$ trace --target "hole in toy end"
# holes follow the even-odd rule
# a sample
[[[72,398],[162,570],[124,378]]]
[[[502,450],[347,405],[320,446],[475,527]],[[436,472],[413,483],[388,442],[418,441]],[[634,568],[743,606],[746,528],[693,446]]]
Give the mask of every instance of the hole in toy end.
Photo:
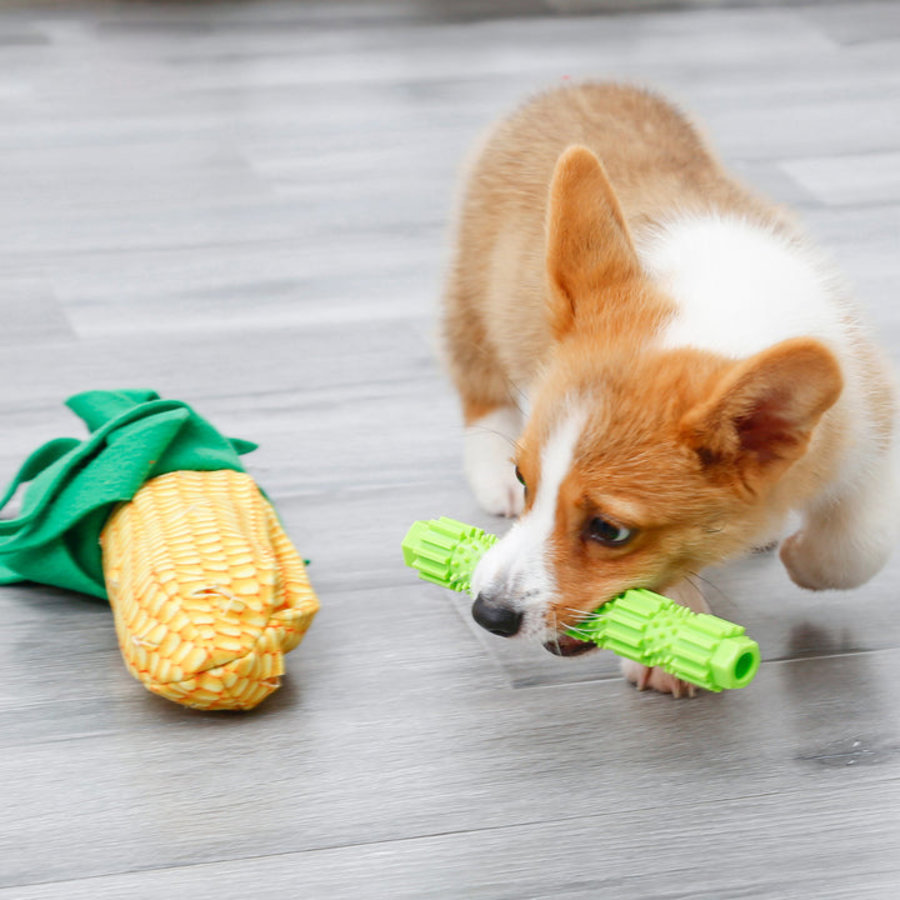
[[[736,679],[739,683],[743,683],[748,676],[752,676],[755,666],[756,658],[754,653],[746,652],[739,657],[735,665],[734,674]]]
[[[731,689],[745,687],[751,682],[757,673],[760,663],[760,655],[758,645],[746,636],[737,636],[724,639],[714,653],[710,661],[711,676],[718,689]]]

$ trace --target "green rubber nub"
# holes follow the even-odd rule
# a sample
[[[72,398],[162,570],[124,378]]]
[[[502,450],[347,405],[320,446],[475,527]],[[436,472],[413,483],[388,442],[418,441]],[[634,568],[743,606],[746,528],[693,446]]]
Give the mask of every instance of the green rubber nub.
[[[437,520],[417,521],[412,525],[402,543],[405,564],[419,571],[420,578],[459,592],[469,592],[471,575],[481,557],[497,541],[497,537],[477,528],[446,517]]]
[[[621,656],[648,666],[656,666],[681,679],[712,691],[744,687],[751,682],[759,667],[760,655],[757,643],[744,635],[744,628],[713,615],[695,613],[654,592],[634,588],[601,606],[589,619],[568,631],[571,636],[592,642]]]

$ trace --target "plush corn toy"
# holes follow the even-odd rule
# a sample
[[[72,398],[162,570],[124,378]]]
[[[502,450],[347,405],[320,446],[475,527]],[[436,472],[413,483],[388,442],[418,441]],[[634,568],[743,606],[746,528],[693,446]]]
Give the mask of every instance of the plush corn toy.
[[[279,687],[284,654],[298,645],[319,607],[302,563],[272,508],[238,458],[256,447],[253,443],[225,438],[183,402],[162,400],[151,391],[97,391],[73,396],[67,403],[93,432],[87,441],[65,438],[45,444],[26,461],[0,504],[4,507],[20,485],[30,481],[18,517],[0,522],[0,584],[30,580],[110,599],[120,648],[128,670],[152,692],[189,706],[204,709],[250,709]]]

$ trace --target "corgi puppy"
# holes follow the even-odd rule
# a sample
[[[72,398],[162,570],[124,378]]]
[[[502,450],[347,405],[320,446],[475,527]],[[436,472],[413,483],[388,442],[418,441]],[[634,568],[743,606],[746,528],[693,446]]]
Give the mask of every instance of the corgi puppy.
[[[890,370],[858,321],[846,290],[786,212],[749,191],[725,171],[704,138],[679,110],[651,92],[615,84],[581,84],[550,91],[523,106],[491,131],[471,166],[462,203],[455,259],[447,287],[443,322],[446,351],[466,422],[464,466],[475,497],[488,512],[521,518],[482,560],[473,578],[475,620],[494,634],[535,639],[559,655],[573,655],[593,647],[566,635],[564,631],[627,587],[652,588],[700,612],[707,608],[689,575],[780,538],[789,513],[800,513],[800,529],[781,543],[780,556],[794,582],[807,589],[854,588],[882,569],[896,541],[898,481],[892,459],[894,400]],[[640,686],[681,695],[688,687],[667,674],[625,662],[625,675]]]

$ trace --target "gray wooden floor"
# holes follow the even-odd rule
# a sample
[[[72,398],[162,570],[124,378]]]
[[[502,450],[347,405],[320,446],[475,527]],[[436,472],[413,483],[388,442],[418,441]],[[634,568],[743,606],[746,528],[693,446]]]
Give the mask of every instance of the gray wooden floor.
[[[251,715],[202,715],[155,698],[129,678],[118,656],[109,609],[99,602],[35,586],[0,590],[0,898],[11,898],[661,898],[894,898],[900,895],[900,558],[870,586],[849,595],[813,596],[793,588],[773,558],[761,557],[713,574],[715,611],[746,624],[762,645],[765,662],[749,690],[685,701],[636,692],[617,678],[615,660],[599,654],[567,661],[476,630],[462,600],[415,582],[402,567],[398,543],[411,519],[447,514],[499,529],[477,511],[461,480],[457,407],[434,358],[436,314],[455,171],[479,130],[529,91],[570,76],[625,77],[661,86],[703,116],[729,162],[753,183],[799,208],[811,230],[844,267],[896,360],[900,355],[900,5],[868,2],[593,15],[590,0],[343,3],[83,4],[70,2],[0,10],[0,471],[4,477],[42,440],[79,431],[60,400],[91,387],[147,386],[191,402],[228,433],[262,442],[251,469],[275,499],[322,595],[321,617],[289,662],[284,688]]]

